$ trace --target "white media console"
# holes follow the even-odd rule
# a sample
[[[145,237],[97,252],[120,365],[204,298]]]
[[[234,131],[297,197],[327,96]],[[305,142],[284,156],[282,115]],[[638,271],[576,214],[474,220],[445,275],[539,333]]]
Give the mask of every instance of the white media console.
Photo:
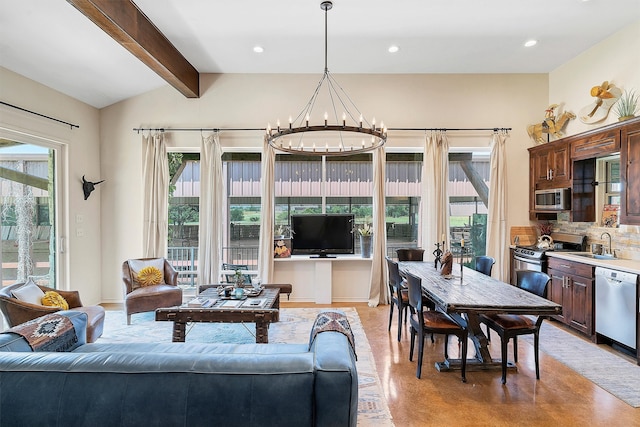
[[[359,255],[337,255],[333,258],[312,258],[308,255],[295,255],[289,258],[274,258],[274,268],[273,283],[291,283],[293,288],[291,296],[291,301],[308,302],[314,302],[318,304],[329,304],[333,302],[368,302],[370,283],[372,258],[363,258]]]

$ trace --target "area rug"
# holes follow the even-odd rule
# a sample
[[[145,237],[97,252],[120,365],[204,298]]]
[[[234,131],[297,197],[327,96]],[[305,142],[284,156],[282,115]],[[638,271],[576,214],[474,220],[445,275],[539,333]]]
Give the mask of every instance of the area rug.
[[[375,366],[373,355],[357,312],[354,308],[339,308],[347,314],[354,335],[356,344],[359,400],[358,405],[358,426],[394,426]],[[155,321],[155,313],[151,312],[132,315],[131,325],[127,325],[124,313],[120,311],[107,311],[103,335],[97,343],[144,342],[171,342],[173,322]],[[314,320],[320,308],[285,308],[280,310],[280,321],[269,326],[269,343],[307,343]],[[195,323],[187,326],[186,342],[245,343],[255,343],[255,324],[215,323]]]
[[[640,366],[630,362],[622,357],[608,351],[591,342],[569,333],[547,321],[542,324],[540,335],[540,350],[569,367],[602,388],[628,404],[636,408],[640,407]],[[522,339],[533,345],[533,336],[523,336]]]

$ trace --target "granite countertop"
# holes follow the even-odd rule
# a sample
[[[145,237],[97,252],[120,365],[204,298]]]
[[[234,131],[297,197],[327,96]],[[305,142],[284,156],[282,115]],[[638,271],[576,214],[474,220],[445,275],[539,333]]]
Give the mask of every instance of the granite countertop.
[[[609,268],[611,269],[628,272],[636,274],[640,274],[640,260],[618,258],[610,259],[598,259],[581,256],[578,252],[574,253],[570,252],[559,252],[549,251],[544,254],[550,257],[559,258],[582,263],[599,267]]]

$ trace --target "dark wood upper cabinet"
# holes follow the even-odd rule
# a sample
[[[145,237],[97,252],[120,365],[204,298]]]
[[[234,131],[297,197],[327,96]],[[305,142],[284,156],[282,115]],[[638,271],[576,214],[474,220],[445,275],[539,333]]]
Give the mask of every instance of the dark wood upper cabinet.
[[[556,219],[556,213],[535,210],[534,195],[536,190],[555,188],[572,188],[572,201],[571,220],[577,222],[596,222],[596,159],[614,154],[620,153],[621,161],[620,177],[622,182],[620,220],[620,224],[640,225],[640,116],[627,121],[616,123],[534,147],[530,148],[530,219]]]
[[[621,128],[621,180],[622,184],[621,203],[620,224],[640,225],[640,120],[635,120]]]

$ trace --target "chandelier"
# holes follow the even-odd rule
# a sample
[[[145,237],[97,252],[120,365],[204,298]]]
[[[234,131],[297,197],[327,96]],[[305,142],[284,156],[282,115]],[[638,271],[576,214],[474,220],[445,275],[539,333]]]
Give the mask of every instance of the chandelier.
[[[341,156],[362,153],[372,151],[384,145],[387,138],[387,130],[382,122],[378,128],[374,117],[370,123],[366,120],[348,95],[331,75],[327,66],[327,13],[333,6],[332,1],[322,1],[320,7],[325,13],[325,63],[324,72],[316,88],[308,102],[295,119],[289,118],[288,126],[281,126],[279,119],[274,129],[268,124],[265,138],[268,144],[278,151],[295,154],[330,156]],[[326,93],[326,97],[330,102],[331,112],[324,112],[324,121],[317,124],[310,124],[314,107],[321,93]],[[340,121],[338,114],[339,107],[342,113]],[[329,122],[330,113],[333,121]]]

